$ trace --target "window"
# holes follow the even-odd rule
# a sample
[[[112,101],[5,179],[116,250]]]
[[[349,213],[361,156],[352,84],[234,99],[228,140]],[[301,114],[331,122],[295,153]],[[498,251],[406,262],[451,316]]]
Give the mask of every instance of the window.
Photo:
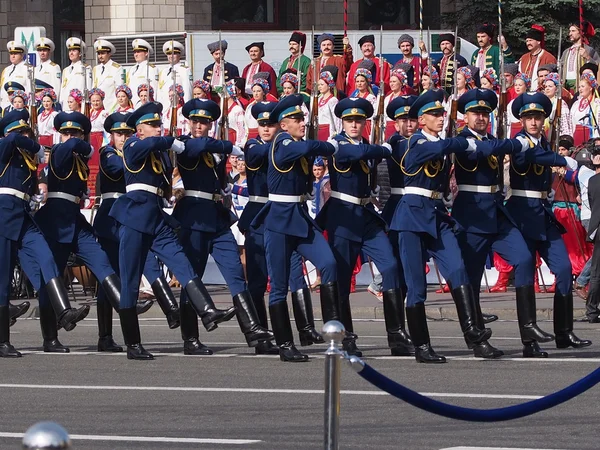
[[[298,0],[212,0],[212,28],[216,30],[218,29],[253,30],[285,30],[297,28],[298,18]]]
[[[419,29],[419,0],[360,0],[359,7],[359,29],[379,29],[382,24],[385,29]],[[423,0],[423,25],[425,30],[428,27],[436,29],[440,27],[440,0]]]

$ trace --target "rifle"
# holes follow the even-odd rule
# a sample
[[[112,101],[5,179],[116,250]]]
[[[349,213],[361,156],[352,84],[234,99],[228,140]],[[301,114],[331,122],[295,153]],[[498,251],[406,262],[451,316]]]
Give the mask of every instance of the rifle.
[[[560,132],[560,123],[562,112],[562,82],[563,84],[562,75],[562,64],[558,64],[558,70],[559,84],[557,87],[556,97],[557,101],[553,119],[550,125],[550,143],[553,150],[558,153]],[[562,44],[562,27],[559,27],[559,33],[558,54],[560,55]],[[592,115],[593,117],[593,110]]]
[[[175,66],[173,60],[174,56],[174,44],[172,39],[171,42],[171,72],[172,82],[171,105],[171,113],[169,131],[169,135],[173,137],[178,137],[177,121],[178,105],[178,95],[176,91],[176,75]],[[172,162],[173,168],[177,167],[177,159],[176,154],[173,150],[169,150],[169,156]]]
[[[431,55],[429,53],[427,60],[427,65],[430,78],[430,88],[431,90],[435,89],[435,85],[434,84],[432,71],[433,71]],[[430,46],[431,39],[430,36],[430,29],[428,26],[427,33],[427,46]]]
[[[229,140],[229,131],[228,108],[229,108],[228,101],[229,97],[225,80],[225,70],[221,36],[221,31],[219,31],[219,40],[220,60],[219,65],[220,67],[222,91],[220,104],[221,110],[221,118],[218,126],[217,135],[217,139],[224,140]],[[226,173],[220,173],[223,171],[219,171],[219,173],[215,170],[215,174],[220,181],[222,189],[227,188],[227,180]],[[223,159],[227,156],[223,155]]]
[[[37,143],[39,136],[38,125],[38,114],[35,96],[35,67],[32,65],[28,65],[28,75],[30,83],[30,87],[29,112],[30,117],[29,120],[29,124]]]
[[[458,38],[458,26],[456,26],[455,33],[455,40],[456,44],[454,48],[453,67],[453,91],[450,102],[451,102],[450,113],[448,116],[448,121],[446,130],[445,135],[447,137],[452,137],[456,132],[457,106],[458,93],[457,78],[457,68]]]
[[[379,52],[379,75],[380,79],[377,103],[378,101],[376,114],[373,117],[371,122],[372,126],[370,136],[370,144],[383,145],[385,134],[385,113],[384,109],[385,95],[385,89],[383,73],[384,61],[382,53],[383,33],[383,25],[380,29]],[[371,168],[370,179],[370,184],[372,191],[377,187],[377,167],[378,161],[373,160],[373,167]]]
[[[88,77],[87,69],[85,53],[85,50],[82,45],[81,54],[81,59],[83,68],[84,80],[83,92],[84,100],[84,115],[89,118],[91,114],[91,101],[89,95],[87,84],[87,75]]]
[[[319,121],[318,116],[319,112],[318,99],[319,95],[318,90],[318,82],[317,59],[315,56],[313,51],[313,84],[311,92],[309,121],[307,133],[307,138],[310,140],[318,140],[318,135]],[[311,43],[313,43],[313,48],[314,50],[314,27],[313,25],[311,36]]]

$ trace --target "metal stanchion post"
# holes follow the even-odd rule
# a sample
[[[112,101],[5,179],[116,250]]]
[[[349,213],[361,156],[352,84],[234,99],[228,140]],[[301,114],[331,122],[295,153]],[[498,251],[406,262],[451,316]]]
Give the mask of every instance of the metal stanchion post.
[[[338,450],[339,446],[339,427],[340,405],[340,378],[341,358],[343,354],[340,348],[343,339],[345,335],[345,329],[342,323],[334,320],[328,322],[324,325],[322,334],[328,345],[325,355],[325,392],[324,415],[324,446],[325,450]]]
[[[22,449],[35,449],[39,450],[44,449],[71,449],[71,442],[68,432],[60,425],[54,422],[44,421],[46,422],[39,422],[30,427],[25,433],[23,438],[22,445]]]

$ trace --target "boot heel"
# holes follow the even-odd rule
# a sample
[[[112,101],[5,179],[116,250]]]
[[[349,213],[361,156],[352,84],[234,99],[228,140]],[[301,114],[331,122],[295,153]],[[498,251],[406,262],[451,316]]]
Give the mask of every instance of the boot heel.
[[[301,331],[299,334],[300,345],[303,347],[312,345],[314,343],[312,339],[312,337],[309,333],[311,332],[307,332]]]

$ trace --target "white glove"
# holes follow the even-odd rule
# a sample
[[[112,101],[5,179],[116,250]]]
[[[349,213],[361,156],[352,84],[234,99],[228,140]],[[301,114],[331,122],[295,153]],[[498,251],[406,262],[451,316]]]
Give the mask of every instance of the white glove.
[[[170,201],[163,197],[162,199],[163,207],[164,208],[168,209],[173,207],[175,199],[174,195],[173,197],[171,197]]]
[[[244,154],[241,148],[235,145],[233,145],[233,149],[232,150],[231,155],[238,156],[244,156]]]
[[[317,192],[316,193],[316,188],[313,186],[311,193],[305,195],[306,200],[312,201],[316,198]]]
[[[444,204],[447,208],[451,208],[453,204],[453,196],[452,192],[449,192],[448,195],[443,197],[443,200]]]
[[[526,151],[530,148],[530,144],[528,140],[524,137],[522,136],[518,136],[517,135],[516,140],[520,142],[522,146],[521,152],[525,152]]]
[[[327,140],[327,143],[331,144],[334,148],[335,150],[334,154],[336,154],[339,149],[339,145],[337,141],[331,138]]]
[[[81,199],[84,200],[89,199],[90,194],[90,190],[88,187],[85,192],[82,194]]]
[[[45,148],[44,146],[40,146],[40,149],[36,154],[38,161],[39,164],[41,164],[45,163]]]
[[[473,152],[477,150],[477,146],[476,141],[477,140],[468,138],[467,140],[468,144],[468,148],[466,150],[470,152]]]
[[[31,195],[30,201],[36,203],[42,203],[44,199],[44,194],[36,194],[32,196]]]
[[[171,149],[177,154],[181,154],[185,149],[185,144],[183,141],[176,139],[175,139],[172,145]]]
[[[380,186],[378,185],[376,185],[375,189],[372,189],[371,192],[370,196],[373,198],[377,198],[379,196],[380,190]]]
[[[219,165],[222,160],[222,156],[221,154],[217,154],[213,153],[213,157],[215,164],[215,166]]]
[[[548,193],[547,199],[551,204],[554,200],[555,195],[555,191],[554,189],[550,189],[552,190]]]
[[[232,189],[233,185],[231,184],[227,184],[227,185],[225,188],[220,190],[220,194],[223,196],[231,196],[232,192]]]
[[[388,151],[388,155],[391,155],[392,151],[392,148],[390,144],[386,142],[387,143],[383,143],[382,146],[384,148]]]

